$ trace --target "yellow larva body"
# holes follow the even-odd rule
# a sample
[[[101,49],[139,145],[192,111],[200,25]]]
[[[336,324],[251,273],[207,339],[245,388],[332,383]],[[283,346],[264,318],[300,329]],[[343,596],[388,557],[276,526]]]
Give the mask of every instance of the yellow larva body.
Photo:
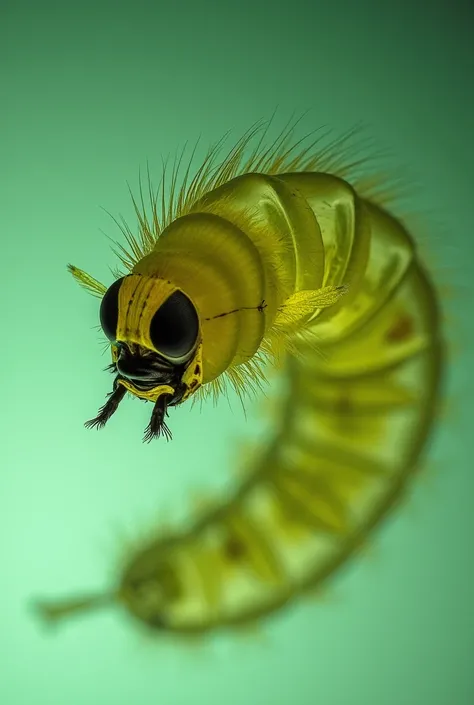
[[[289,383],[272,441],[258,453],[234,497],[207,511],[181,534],[154,538],[130,554],[111,596],[151,629],[190,633],[250,622],[278,608],[307,589],[316,587],[366,541],[373,527],[398,500],[415,470],[436,416],[442,368],[442,342],[436,295],[417,254],[412,236],[393,215],[360,194],[346,180],[333,174],[303,169],[303,157],[289,162],[273,153],[273,163],[260,170],[221,167],[220,176],[208,189],[193,188],[155,239],[142,237],[142,249],[130,258],[131,282],[141,287],[149,277],[184,292],[199,311],[201,385],[217,389],[224,374],[238,387],[257,375],[255,361],[262,353],[286,355],[283,372]],[[51,618],[85,607],[88,600],[42,607]],[[88,288],[92,280],[79,272],[76,277]],[[137,324],[137,346],[147,337]],[[141,226],[151,231],[145,218]]]

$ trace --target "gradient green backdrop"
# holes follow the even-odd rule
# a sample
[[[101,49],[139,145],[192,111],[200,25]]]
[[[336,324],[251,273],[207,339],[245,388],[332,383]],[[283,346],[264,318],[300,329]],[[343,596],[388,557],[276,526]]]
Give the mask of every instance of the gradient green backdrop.
[[[474,702],[472,544],[474,534],[472,322],[473,212],[473,15],[469,3],[311,1],[196,2],[11,2],[0,4],[1,144],[0,491],[0,702],[4,705],[317,705],[467,705]],[[424,214],[423,242],[434,260],[440,281],[453,286],[448,333],[456,348],[448,382],[449,406],[431,450],[428,474],[418,485],[412,499],[377,535],[373,555],[344,569],[323,603],[299,603],[267,624],[263,637],[218,638],[199,650],[161,640],[147,644],[120,612],[111,610],[74,620],[53,634],[43,631],[29,610],[31,597],[106,587],[117,554],[124,546],[123,531],[133,533],[167,512],[177,521],[182,517],[191,488],[227,486],[235,432],[246,432],[239,406],[175,411],[173,444],[141,445],[149,407],[129,401],[102,434],[84,430],[82,424],[102,404],[109,382],[96,331],[97,301],[79,290],[64,268],[69,260],[109,283],[113,259],[101,228],[114,237],[118,232],[100,206],[116,214],[132,215],[125,180],[136,186],[138,171],[148,160],[158,182],[162,157],[202,135],[202,150],[229,128],[239,133],[258,118],[269,116],[278,104],[281,119],[311,108],[300,133],[324,123],[339,133],[362,120],[377,145],[388,148],[419,184],[410,206]]]

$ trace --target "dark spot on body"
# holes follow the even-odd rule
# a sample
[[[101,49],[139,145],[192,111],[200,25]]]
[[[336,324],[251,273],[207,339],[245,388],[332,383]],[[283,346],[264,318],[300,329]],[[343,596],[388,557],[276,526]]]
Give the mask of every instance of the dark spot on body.
[[[229,537],[226,541],[223,547],[226,557],[232,560],[238,560],[242,558],[246,555],[246,548],[243,542],[236,537]]]
[[[401,343],[406,341],[414,335],[414,322],[412,317],[406,314],[399,316],[395,323],[385,334],[385,340],[389,343]]]

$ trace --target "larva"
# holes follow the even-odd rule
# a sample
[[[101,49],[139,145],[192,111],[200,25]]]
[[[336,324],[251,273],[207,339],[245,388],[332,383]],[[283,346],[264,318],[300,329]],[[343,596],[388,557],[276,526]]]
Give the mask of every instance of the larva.
[[[75,266],[69,269],[78,282],[101,299],[100,324],[110,343],[115,380],[113,392],[90,426],[103,426],[128,392],[154,403],[145,440],[172,433],[165,420],[173,405],[225,390],[225,380],[241,394],[261,383],[266,364],[280,361],[288,383],[272,441],[260,450],[234,496],[207,510],[184,531],[151,539],[134,550],[110,594],[40,604],[43,614],[52,619],[115,600],[140,622],[154,630],[187,634],[249,623],[276,610],[309,588],[316,588],[349,558],[400,498],[415,471],[436,418],[443,370],[443,339],[436,293],[406,227],[375,198],[351,182],[351,169],[315,147],[292,145],[293,125],[285,129],[274,143],[265,147],[265,132],[246,160],[245,155],[262,126],[258,125],[243,136],[219,164],[220,143],[212,149],[192,180],[188,168],[178,189],[178,167],[172,174],[169,201],[150,193],[151,210],[134,201],[140,228],[138,237],[125,227],[128,246],[118,252],[126,272],[107,288]]]

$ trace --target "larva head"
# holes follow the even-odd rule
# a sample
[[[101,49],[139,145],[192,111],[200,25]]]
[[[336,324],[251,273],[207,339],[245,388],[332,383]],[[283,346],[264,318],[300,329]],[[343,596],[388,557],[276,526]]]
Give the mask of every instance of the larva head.
[[[162,434],[170,439],[171,435],[164,421],[168,406],[179,404],[191,396],[202,383],[201,333],[198,313],[190,298],[170,281],[138,274],[130,274],[115,281],[104,294],[100,308],[100,322],[103,331],[111,343],[112,361],[111,369],[117,372],[112,393],[97,417],[85,425],[100,427],[106,423],[127,391],[142,399],[154,402],[155,406],[145,436],[145,441]]]

